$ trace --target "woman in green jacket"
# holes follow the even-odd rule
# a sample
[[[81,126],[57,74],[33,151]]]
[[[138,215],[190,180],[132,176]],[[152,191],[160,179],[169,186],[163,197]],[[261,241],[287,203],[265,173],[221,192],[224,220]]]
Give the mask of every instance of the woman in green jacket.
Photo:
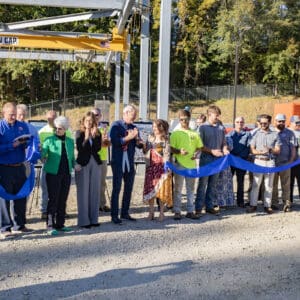
[[[54,120],[55,128],[55,135],[46,138],[42,146],[42,156],[45,160],[44,168],[46,173],[46,180],[49,197],[49,200],[47,208],[47,231],[49,235],[57,235],[59,231],[70,231],[69,227],[64,227],[65,219],[66,202],[68,197],[71,181],[71,172],[75,162],[74,153],[74,140],[66,135],[66,131],[70,125],[67,118],[61,116]]]

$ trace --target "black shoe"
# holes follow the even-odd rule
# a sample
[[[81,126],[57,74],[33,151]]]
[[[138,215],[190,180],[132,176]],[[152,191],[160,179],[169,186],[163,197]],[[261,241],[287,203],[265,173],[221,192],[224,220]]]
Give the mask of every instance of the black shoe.
[[[271,205],[272,210],[277,211],[279,210],[279,207],[276,205]]]
[[[41,220],[47,220],[47,212],[42,212],[41,215]]]
[[[70,215],[66,213],[65,215],[65,219],[67,219],[71,218]]]
[[[81,228],[90,229],[92,225],[86,225],[84,226],[80,226]]]
[[[117,224],[121,225],[122,224],[122,220],[117,217],[112,217],[111,221],[115,224]]]
[[[174,214],[174,218],[172,219],[177,220],[181,220],[182,218],[181,213],[178,212]]]
[[[136,221],[137,219],[132,217],[128,214],[129,215],[121,215],[121,218],[124,219],[131,221]]]
[[[273,209],[270,207],[264,207],[264,211],[268,214],[272,214],[273,213]]]
[[[194,219],[195,220],[200,218],[200,214],[196,214],[192,212],[188,212],[190,213],[187,213],[185,217],[187,218]]]
[[[206,207],[206,213],[209,213],[215,215],[219,215],[220,213],[220,212],[219,208],[215,207],[211,208],[207,209]]]
[[[89,226],[94,227],[99,227],[100,225],[100,223],[94,223],[96,224],[92,224]]]
[[[99,211],[104,212],[111,212],[111,209],[109,207],[105,205],[104,207],[100,207],[99,210]]]

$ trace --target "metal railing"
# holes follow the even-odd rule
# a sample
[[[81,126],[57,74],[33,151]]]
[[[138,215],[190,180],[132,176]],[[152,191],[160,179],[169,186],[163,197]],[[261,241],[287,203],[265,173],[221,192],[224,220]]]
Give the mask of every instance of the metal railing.
[[[51,100],[37,104],[29,105],[29,117],[40,115],[44,115],[47,110],[52,109],[57,111],[61,114],[63,114],[65,110],[74,108],[94,105],[94,101],[97,99],[114,101],[114,92],[109,93],[96,93],[69,97],[63,100]],[[222,99],[233,99],[234,93],[234,85],[224,85],[222,86],[202,86],[195,88],[186,88],[170,89],[169,96],[169,102],[178,101],[189,101],[202,100],[206,101]],[[237,85],[237,98],[247,98],[271,96],[286,95],[294,95],[295,91],[299,91],[299,88],[292,84],[282,84],[278,85],[266,84],[258,84],[254,85]],[[130,100],[137,102],[139,99],[139,91],[130,91]],[[150,102],[156,102],[157,98],[156,90],[151,90]]]

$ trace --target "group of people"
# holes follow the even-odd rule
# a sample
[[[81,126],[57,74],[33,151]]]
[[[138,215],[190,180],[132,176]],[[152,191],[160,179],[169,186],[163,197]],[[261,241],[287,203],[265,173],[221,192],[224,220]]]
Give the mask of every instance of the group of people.
[[[244,178],[247,170],[235,167],[207,176],[199,177],[195,196],[196,179],[188,175],[190,170],[209,165],[221,157],[230,153],[260,166],[271,167],[282,166],[298,159],[298,141],[300,134],[300,116],[292,116],[290,130],[285,125],[286,118],[284,114],[278,114],[275,119],[275,127],[271,129],[271,116],[264,114],[259,116],[256,130],[246,131],[244,117],[236,117],[234,130],[227,135],[220,119],[221,109],[214,105],[209,106],[206,115],[201,114],[196,122],[196,128],[190,129],[191,112],[187,107],[178,111],[179,124],[170,135],[168,122],[161,119],[153,121],[152,132],[146,140],[142,139],[139,131],[134,122],[138,113],[133,105],[126,106],[123,111],[123,118],[112,123],[111,128],[102,119],[101,109],[96,108],[86,113],[80,121],[79,129],[74,134],[70,131],[68,118],[57,115],[53,110],[47,112],[47,124],[38,132],[26,119],[27,109],[26,105],[7,102],[2,109],[3,117],[0,121],[0,184],[7,193],[16,195],[27,179],[29,171],[25,163],[28,149],[32,141],[40,153],[42,165],[41,180],[42,193],[41,202],[41,217],[45,220],[48,235],[54,235],[71,230],[65,224],[67,200],[71,183],[71,174],[74,169],[77,192],[78,226],[87,229],[99,226],[99,211],[110,212],[113,224],[122,224],[122,220],[137,221],[129,212],[135,174],[134,158],[136,146],[143,150],[146,162],[143,201],[149,205],[148,220],[155,220],[155,202],[159,208],[159,221],[163,221],[165,208],[173,209],[175,221],[182,219],[182,189],[185,181],[187,205],[185,218],[198,219],[204,212],[216,215],[220,213],[220,206],[232,206],[236,204],[241,207],[245,207],[244,194]],[[280,178],[282,189],[283,212],[290,212],[293,199],[293,186],[296,178],[299,189],[300,179],[299,164],[291,168],[276,173],[251,173],[249,192],[250,204],[247,208],[247,212],[254,212],[257,208],[257,200],[262,196],[265,212],[270,213],[279,208],[278,191],[278,182]],[[25,233],[31,231],[26,226],[26,197],[14,200],[0,197],[0,220],[2,237],[9,237],[16,233]],[[107,204],[105,195],[108,151],[111,146],[112,190],[110,208]],[[235,173],[237,180],[237,194],[234,200],[232,177]],[[172,162],[177,171],[173,173],[165,168],[165,162]],[[124,185],[120,211],[118,205],[123,180]]]

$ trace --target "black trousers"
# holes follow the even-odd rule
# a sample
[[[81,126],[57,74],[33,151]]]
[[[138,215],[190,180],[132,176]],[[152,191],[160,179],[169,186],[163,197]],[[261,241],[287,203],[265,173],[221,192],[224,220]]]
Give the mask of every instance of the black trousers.
[[[300,196],[300,164],[297,165],[291,168],[290,188],[290,201],[293,202],[293,194],[295,179],[297,182],[298,192],[299,198]]]
[[[46,180],[48,192],[49,199],[47,209],[47,226],[51,226],[57,229],[64,227],[65,220],[66,206],[66,202],[68,197],[71,181],[71,174],[59,174],[55,175],[46,173]]]
[[[26,170],[23,164],[19,166],[10,166],[0,165],[0,183],[6,191],[11,194],[17,194],[22,187],[26,180]],[[24,227],[26,223],[26,207],[27,197],[21,198],[13,201],[14,209],[14,219],[18,226]],[[13,220],[11,219],[10,206],[10,201],[6,201],[6,205],[10,220],[10,226],[13,226]],[[4,200],[10,200],[9,198]]]
[[[135,170],[133,165],[128,173],[127,169],[125,173],[122,172],[122,166],[117,165],[115,164],[111,164],[111,166],[113,174],[113,186],[111,200],[111,218],[118,217],[119,209],[119,195],[121,190],[122,182],[123,179],[124,183],[124,188],[122,202],[121,216],[125,216],[128,215],[129,211],[130,204],[132,191],[134,183],[135,174]]]
[[[232,177],[235,173],[236,174],[237,182],[237,205],[244,205],[244,179],[246,172],[247,171],[238,168],[232,167],[231,166]]]

